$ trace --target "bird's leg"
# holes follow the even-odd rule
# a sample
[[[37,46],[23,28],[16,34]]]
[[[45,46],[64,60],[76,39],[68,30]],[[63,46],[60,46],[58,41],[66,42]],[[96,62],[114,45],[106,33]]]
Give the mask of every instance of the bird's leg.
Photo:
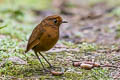
[[[35,53],[42,66],[45,71],[45,68],[42,62],[37,53],[36,51]]]
[[[47,59],[39,52],[39,53],[45,60],[49,65],[51,67],[53,67]]]

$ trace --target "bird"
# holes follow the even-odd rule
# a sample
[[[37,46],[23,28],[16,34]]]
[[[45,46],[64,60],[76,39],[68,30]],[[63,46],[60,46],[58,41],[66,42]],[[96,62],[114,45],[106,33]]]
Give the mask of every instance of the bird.
[[[33,30],[31,36],[29,38],[25,52],[26,53],[32,49],[37,57],[43,68],[44,70],[45,68],[40,58],[39,59],[39,55],[42,56],[49,65],[49,67],[53,67],[50,63],[44,56],[41,52],[50,50],[57,42],[59,39],[59,29],[61,24],[64,23],[68,23],[67,21],[63,21],[62,17],[58,15],[50,15],[52,16],[48,16],[41,21]]]

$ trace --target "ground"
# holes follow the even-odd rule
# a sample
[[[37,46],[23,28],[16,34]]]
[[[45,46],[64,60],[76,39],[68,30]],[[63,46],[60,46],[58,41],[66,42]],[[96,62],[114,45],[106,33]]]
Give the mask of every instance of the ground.
[[[45,1],[39,0],[23,0],[25,1],[17,0],[19,1],[11,0],[12,1],[6,0],[0,0],[0,56],[0,73],[1,79],[15,79],[15,80],[19,78],[24,79],[29,79],[52,80],[106,80],[119,80],[120,78],[120,69],[119,65],[120,55],[119,49],[120,47],[120,16],[120,0],[116,1],[112,0],[105,0],[107,1],[101,0],[75,0],[77,1],[69,0],[43,0]],[[49,51],[41,53],[49,60],[49,62],[55,66],[60,66],[64,68],[65,70],[63,75],[61,76],[54,76],[48,72],[44,72],[42,67],[32,50],[25,54],[24,51],[25,51],[28,39],[34,27],[43,19],[47,16],[54,14],[58,14],[63,17],[64,21],[65,20],[69,22],[66,24],[62,24],[60,28],[60,38],[58,42],[54,47],[54,48]],[[74,67],[73,64],[74,61],[78,61],[82,62],[86,61],[99,63],[101,65],[111,65],[111,67],[105,67],[107,66],[101,67],[96,67],[89,70],[86,70],[79,67]],[[43,58],[41,58],[43,63],[44,63],[47,69],[48,65]]]

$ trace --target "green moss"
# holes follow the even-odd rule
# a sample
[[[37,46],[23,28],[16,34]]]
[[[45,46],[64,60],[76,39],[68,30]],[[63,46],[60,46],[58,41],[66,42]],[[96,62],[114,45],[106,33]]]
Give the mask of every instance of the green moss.
[[[80,51],[85,51],[86,52],[90,51],[94,51],[98,49],[98,46],[94,44],[87,43],[83,43],[78,45],[80,47]]]
[[[108,70],[107,69],[95,68],[97,69],[88,70],[80,69],[79,71],[71,72],[66,72],[64,76],[69,80],[72,79],[70,80],[75,80],[73,79],[78,80],[100,80],[98,79],[103,80],[105,80],[103,79],[108,80],[113,79],[111,78],[107,75],[104,74],[108,74]]]

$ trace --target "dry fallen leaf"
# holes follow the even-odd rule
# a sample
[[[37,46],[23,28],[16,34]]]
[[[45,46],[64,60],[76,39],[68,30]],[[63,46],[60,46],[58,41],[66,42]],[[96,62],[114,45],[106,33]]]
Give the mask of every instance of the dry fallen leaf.
[[[73,62],[73,66],[77,67],[81,65],[81,62]]]
[[[88,64],[83,63],[79,66],[84,69],[89,70],[93,68],[93,65],[89,64]]]
[[[52,75],[57,76],[63,75],[65,73],[61,72],[51,71]]]

